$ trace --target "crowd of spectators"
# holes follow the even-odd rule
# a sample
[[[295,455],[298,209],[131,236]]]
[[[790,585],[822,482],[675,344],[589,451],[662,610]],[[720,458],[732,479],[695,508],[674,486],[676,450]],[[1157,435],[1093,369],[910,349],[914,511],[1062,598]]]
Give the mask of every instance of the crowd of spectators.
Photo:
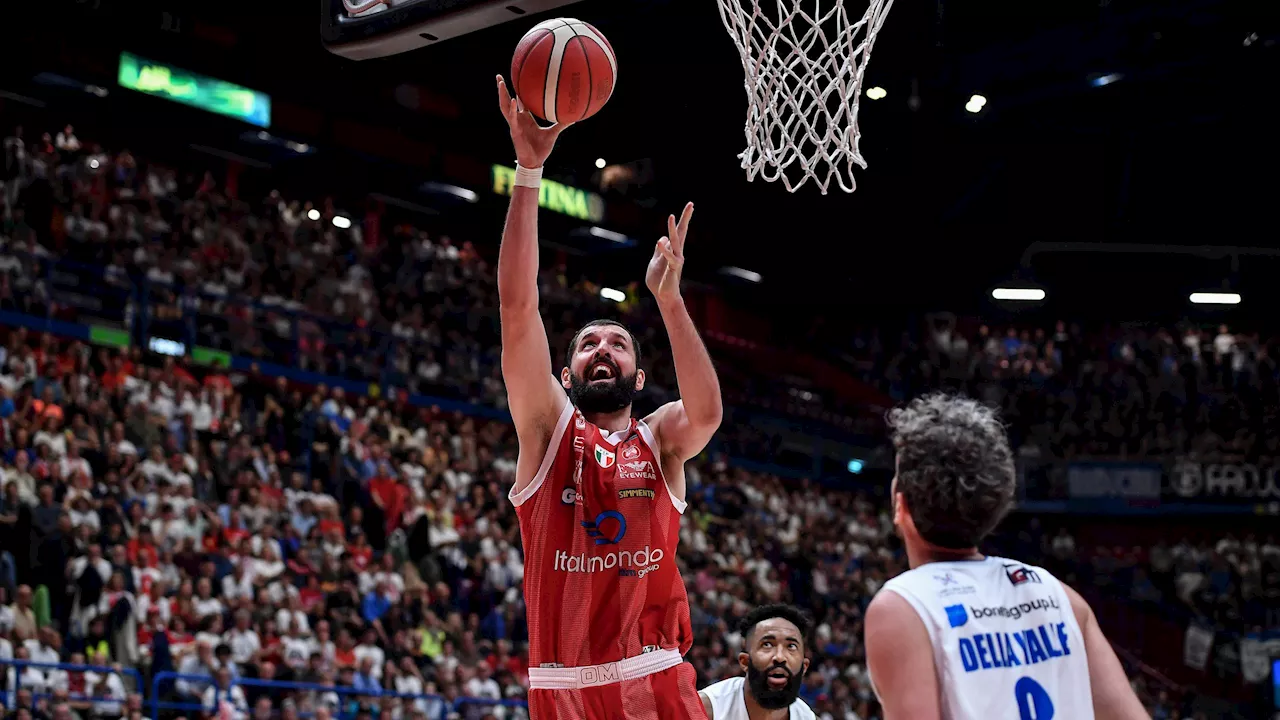
[[[322,386],[302,387],[260,372],[235,373],[135,351],[122,353],[10,328],[0,349],[0,592],[0,659],[85,662],[98,669],[80,673],[28,666],[8,671],[8,707],[62,720],[140,714],[148,679],[165,670],[205,678],[164,683],[161,696],[187,714],[227,697],[236,719],[347,715],[435,719],[461,697],[520,700],[527,684],[521,554],[515,513],[505,498],[514,468],[514,432],[503,422],[412,406],[396,393],[373,399]],[[101,268],[109,286],[146,289],[151,322],[211,347],[347,379],[378,379],[410,391],[500,408],[505,399],[497,364],[493,268],[475,247],[404,225],[380,230],[376,214],[345,229],[333,226],[334,210],[270,196],[256,205],[233,199],[207,174],[187,175],[77,141],[72,127],[34,144],[17,132],[5,140],[0,308],[66,317],[86,309],[62,301],[40,259],[54,257]],[[1263,453],[1276,442],[1256,430],[1274,409],[1275,366],[1263,345],[1222,331],[1206,351],[1170,341],[1167,333],[1126,333],[1109,349],[1076,330],[962,332],[957,321],[931,319],[931,336],[889,350],[869,341],[865,377],[898,395],[941,384],[961,388],[1004,408],[1023,451],[1064,458],[1079,453],[1151,454],[1203,448],[1207,433]],[[697,638],[690,658],[704,683],[738,673],[736,620],[757,603],[790,600],[813,610],[819,621],[802,695],[825,719],[868,720],[878,715],[861,647],[861,612],[882,583],[906,567],[879,497],[744,471],[716,455],[691,465],[681,555]],[[583,317],[605,312],[593,287],[550,266],[541,278],[550,329],[569,334]],[[1175,557],[1173,585],[1205,564],[1190,600],[1217,586],[1212,569],[1224,554],[1192,550]],[[619,309],[650,347],[663,344],[660,330],[633,295]],[[661,402],[675,389],[671,367],[654,351],[648,402]],[[520,705],[462,705],[463,717],[521,718]],[[334,690],[269,691],[251,680],[301,681]],[[1231,579],[1271,571],[1242,559]],[[126,670],[141,670],[143,687]]]
[[[879,332],[858,333],[847,367],[898,400],[935,387],[956,389],[1000,408],[1023,457],[1059,460],[1083,457],[1161,460],[1181,456],[1230,461],[1271,463],[1280,460],[1280,434],[1266,431],[1280,422],[1280,366],[1276,361],[1280,339],[1220,326],[1184,325],[1180,327],[1138,324],[1091,328],[1061,321],[1037,327],[1034,323],[997,327],[941,313],[927,317],[918,332],[903,333],[895,343],[882,342]]]
[[[1,581],[13,594],[13,613],[0,619],[11,658],[139,667],[148,678],[167,669],[225,684],[236,678],[287,680],[401,693],[520,699],[526,683],[524,608],[519,590],[523,569],[514,510],[505,499],[514,466],[514,438],[508,425],[317,390],[306,395],[274,377],[194,372],[171,359],[158,367],[132,357],[12,330],[0,355],[4,431],[1,508],[7,571]],[[758,603],[792,597],[818,612],[814,668],[804,696],[820,709],[867,709],[872,697],[861,662],[858,618],[867,599],[903,562],[886,544],[886,519],[866,497],[820,491],[737,470],[717,460],[690,469],[690,504],[681,545],[699,640],[692,658],[705,681],[736,673],[736,619]],[[111,716],[129,700],[118,676],[114,683],[69,689],[104,698],[89,711]],[[291,696],[299,712],[343,710],[338,694],[301,692]],[[63,676],[26,667],[21,686],[37,692],[67,689]],[[205,683],[177,681],[165,697],[198,704],[213,699]],[[430,701],[377,699],[379,714],[433,713]],[[247,684],[230,693],[241,714],[265,696]]]

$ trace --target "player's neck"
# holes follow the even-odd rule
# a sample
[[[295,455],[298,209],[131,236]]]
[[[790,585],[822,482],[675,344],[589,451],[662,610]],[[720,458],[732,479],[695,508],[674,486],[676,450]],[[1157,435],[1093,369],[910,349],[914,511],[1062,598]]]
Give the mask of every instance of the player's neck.
[[[905,542],[909,565],[913,569],[928,563],[981,560],[986,557],[975,548],[961,549],[957,550],[939,547],[921,539]]]
[[[789,720],[790,716],[790,707],[778,709],[766,709],[761,707],[756,701],[749,690],[744,683],[743,694],[749,720]]]
[[[629,429],[632,418],[631,413],[632,409],[629,404],[626,408],[610,413],[582,413],[585,419],[608,433],[613,433]]]

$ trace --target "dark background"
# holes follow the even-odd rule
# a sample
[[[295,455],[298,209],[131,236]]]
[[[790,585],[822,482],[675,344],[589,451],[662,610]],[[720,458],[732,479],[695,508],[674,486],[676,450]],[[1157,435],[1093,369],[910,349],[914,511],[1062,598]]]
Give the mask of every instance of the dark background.
[[[747,183],[738,164],[745,107],[741,65],[712,0],[588,0],[561,11],[592,22],[609,37],[620,59],[619,87],[606,110],[565,134],[548,170],[580,188],[598,181],[595,158],[652,168],[652,182],[610,202],[639,208],[619,229],[642,240],[636,251],[594,261],[594,269],[621,283],[639,277],[650,240],[662,232],[662,217],[690,198],[699,206],[690,251],[689,278],[719,285],[742,307],[778,307],[781,319],[822,308],[837,318],[877,319],[899,312],[938,309],[1003,313],[986,299],[991,286],[1012,277],[1033,241],[1280,248],[1274,228],[1279,14],[1275,4],[1237,1],[896,2],[873,53],[865,87],[883,86],[889,97],[862,103],[862,150],[869,163],[856,193],[821,196],[811,184],[792,196],[779,184]],[[489,162],[511,162],[509,144],[494,106],[493,75],[506,70],[516,41],[537,16],[394,58],[354,63],[326,52],[319,42],[317,0],[260,2],[64,0],[24,6],[5,23],[3,88],[19,93],[37,72],[59,72],[114,88],[115,56],[122,49],[271,93],[277,117],[323,151],[299,159],[243,144],[238,126],[116,89],[106,102],[90,103],[94,123],[117,130],[211,144],[266,161],[278,177],[296,177],[357,206],[364,193],[409,187],[443,170],[441,148]],[[1279,296],[1276,258],[1146,254],[1039,254],[1018,274],[1050,289],[1049,313],[1170,319],[1188,313],[1186,292],[1230,282],[1247,300],[1227,316],[1261,313]],[[355,161],[370,150],[338,150],[333,140],[348,121],[388,127],[410,143],[400,153],[407,167]],[[738,287],[715,272],[726,264],[762,272],[761,286]],[[973,92],[987,96],[988,106],[975,116],[962,108]],[[1123,78],[1105,87],[1093,87],[1091,79],[1112,72]],[[921,100],[917,112],[907,106],[914,86]]]

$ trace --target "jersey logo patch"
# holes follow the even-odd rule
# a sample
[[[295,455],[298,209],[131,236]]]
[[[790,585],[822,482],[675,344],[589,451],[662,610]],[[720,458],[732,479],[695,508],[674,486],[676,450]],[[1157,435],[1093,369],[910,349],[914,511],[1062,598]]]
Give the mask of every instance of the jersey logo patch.
[[[622,456],[624,460],[636,460],[641,454],[638,445],[633,443],[622,449]]]
[[[944,608],[951,628],[961,627],[966,624],[968,620],[968,614],[963,604],[948,606]]]
[[[614,466],[616,459],[616,454],[603,448],[595,445],[595,458],[599,466],[606,469]]]
[[[618,480],[656,480],[657,476],[652,463],[647,460],[638,460],[619,463]]]
[[[619,499],[626,499],[643,498],[653,500],[656,496],[655,490],[647,488],[626,488],[618,490],[617,495]]]
[[[949,571],[941,575],[932,575],[933,579],[941,586],[937,593],[939,597],[944,598],[959,595],[967,595],[977,593],[975,586],[962,584],[960,580],[954,577]]]
[[[1015,586],[1029,582],[1039,584],[1043,582],[1036,572],[1021,565],[1007,564],[1003,566],[1010,582]]]
[[[586,530],[587,536],[595,539],[595,545],[618,544],[625,535],[627,527],[625,517],[618,511],[609,510],[602,512],[592,521],[582,521],[582,525]],[[616,525],[611,536],[604,533],[609,528],[604,524],[609,520],[616,520]]]

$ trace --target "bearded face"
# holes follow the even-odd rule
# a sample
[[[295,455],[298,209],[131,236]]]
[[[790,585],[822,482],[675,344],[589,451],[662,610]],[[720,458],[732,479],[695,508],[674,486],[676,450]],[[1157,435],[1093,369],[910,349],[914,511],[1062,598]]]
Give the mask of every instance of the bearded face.
[[[803,670],[794,673],[786,664],[774,663],[761,669],[753,662],[747,667],[747,682],[752,696],[762,708],[771,710],[789,707],[797,700],[804,675]]]
[[[802,681],[809,665],[804,648],[803,634],[794,622],[781,618],[769,618],[758,623],[746,639],[747,647],[739,656],[739,662],[745,671],[748,691],[760,707],[772,710],[787,708],[798,699]]]
[[[643,372],[636,367],[636,357],[630,334],[619,325],[590,325],[581,332],[562,376],[562,380],[571,402],[583,412],[589,414],[613,413],[629,407],[643,385]]]
[[[571,374],[568,395],[572,403],[584,413],[609,413],[616,412],[630,406],[638,392],[636,373],[624,374],[614,361],[606,356],[595,359],[582,375]]]

